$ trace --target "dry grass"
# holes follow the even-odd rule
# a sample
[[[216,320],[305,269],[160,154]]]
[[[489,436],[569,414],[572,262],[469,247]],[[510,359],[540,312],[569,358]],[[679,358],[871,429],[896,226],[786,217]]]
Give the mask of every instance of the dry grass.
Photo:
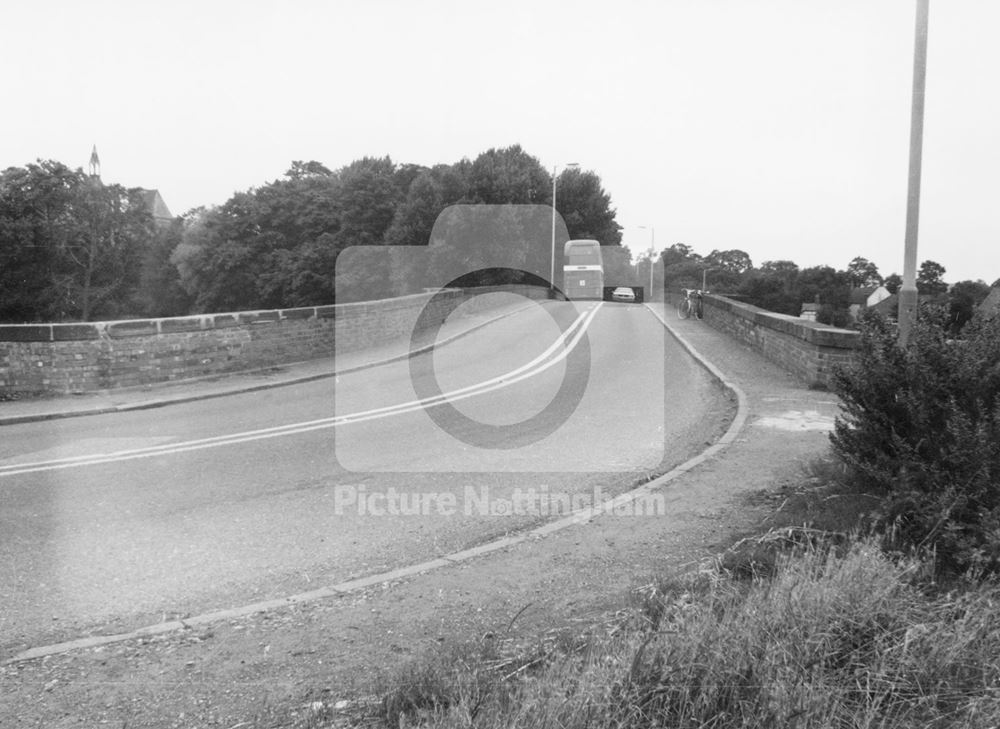
[[[858,540],[841,550],[812,545],[779,558],[774,576],[739,582],[717,570],[698,573],[645,591],[618,631],[579,642],[566,641],[528,656],[438,654],[438,660],[412,664],[399,674],[384,699],[385,716],[393,726],[420,725],[447,727],[650,726],[691,727],[996,727],[1000,723],[1000,591],[995,585],[981,585],[962,592],[928,597],[913,582],[923,565],[887,559],[872,540]]]
[[[554,634],[533,644],[516,646],[512,639],[491,637],[414,661],[389,678],[382,691],[383,720],[393,727],[648,727],[1000,727],[1000,585],[967,581],[948,592],[929,581],[935,570],[919,559],[886,555],[876,537],[859,536],[842,528],[863,513],[859,499],[847,499],[848,506],[796,526],[784,524],[744,538],[714,563],[692,573],[651,582],[633,590],[626,609],[610,621],[584,632]],[[785,518],[824,512],[830,496],[845,485],[826,475],[786,497]]]

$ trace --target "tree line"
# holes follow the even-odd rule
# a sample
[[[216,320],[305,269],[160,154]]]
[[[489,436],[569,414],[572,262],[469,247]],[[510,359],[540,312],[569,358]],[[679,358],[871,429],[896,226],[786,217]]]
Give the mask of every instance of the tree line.
[[[8,169],[0,175],[0,322],[55,321],[183,315],[197,312],[291,307],[335,303],[334,274],[338,255],[350,246],[426,246],[438,214],[450,205],[483,204],[551,205],[553,178],[537,159],[516,145],[488,150],[473,159],[432,166],[394,163],[389,157],[359,159],[335,171],[316,161],[294,161],[281,178],[235,195],[220,206],[195,208],[169,224],[155,224],[138,191],[101,183],[97,179],[52,160]],[[621,234],[610,199],[596,172],[570,168],[559,173],[557,205],[573,238],[594,238],[620,249]],[[386,271],[371,271],[372,276],[386,276]]]
[[[198,312],[321,305],[336,302],[334,269],[339,255],[351,246],[426,246],[439,213],[450,205],[473,204],[551,205],[553,176],[535,158],[516,145],[488,150],[473,159],[432,166],[394,163],[390,158],[362,158],[334,171],[315,161],[294,161],[281,178],[236,194],[220,206],[195,208],[168,224],[154,222],[139,190],[106,183],[51,159],[0,172],[0,322],[60,321],[181,315]],[[661,252],[655,285],[675,289],[708,287],[776,312],[799,316],[803,303],[817,303],[820,322],[845,326],[853,290],[883,284],[893,294],[902,282],[896,273],[883,277],[875,264],[859,255],[840,270],[827,266],[803,268],[789,260],[767,261],[757,267],[742,249],[715,250],[704,256],[680,242]],[[568,167],[559,174],[557,205],[572,238],[595,238],[605,244],[606,283],[648,285],[649,267],[633,266],[629,251],[621,246],[621,232],[611,200],[596,173]],[[917,290],[949,305],[956,327],[965,322],[990,288],[982,281],[944,282],[945,268],[932,260],[921,264]],[[355,288],[362,290],[378,279],[375,291],[410,294],[401,272],[375,262]]]
[[[770,311],[799,316],[804,303],[818,304],[817,321],[837,326],[852,325],[850,310],[852,292],[884,285],[890,294],[897,293],[902,283],[901,275],[894,273],[883,277],[875,263],[861,256],[855,257],[841,270],[828,266],[801,267],[789,260],[766,261],[756,268],[747,252],[738,249],[715,250],[704,256],[697,253],[688,245],[677,243],[660,253],[665,287],[670,291],[684,288],[701,289],[704,280],[707,290],[728,294]],[[920,298],[947,307],[953,329],[958,330],[971,318],[975,308],[988,296],[991,286],[982,281],[962,281],[950,286],[945,280],[946,269],[936,261],[926,260],[919,267],[916,284]],[[1000,278],[991,285],[1000,286]]]
[[[9,168],[0,174],[0,321],[16,321],[87,319],[98,313],[116,316],[144,307],[140,284],[145,274],[143,252],[157,243],[159,235],[140,190],[101,184],[94,178],[56,161],[42,161],[22,167]]]

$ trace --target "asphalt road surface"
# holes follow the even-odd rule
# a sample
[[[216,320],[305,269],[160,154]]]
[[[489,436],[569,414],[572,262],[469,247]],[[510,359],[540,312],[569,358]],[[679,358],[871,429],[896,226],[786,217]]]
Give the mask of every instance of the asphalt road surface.
[[[420,356],[314,382],[149,410],[0,427],[0,658],[30,647],[95,634],[128,630],[164,620],[301,592],[466,548],[566,513],[565,508],[621,493],[650,474],[666,470],[703,448],[724,415],[724,396],[643,305],[549,302],[518,312]]]

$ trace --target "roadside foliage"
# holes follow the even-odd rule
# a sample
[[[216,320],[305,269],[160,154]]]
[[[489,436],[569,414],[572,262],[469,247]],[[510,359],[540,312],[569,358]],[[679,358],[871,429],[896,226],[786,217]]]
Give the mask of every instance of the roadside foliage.
[[[899,348],[894,327],[878,314],[864,317],[862,343],[855,365],[835,374],[835,389],[842,402],[843,414],[837,421],[831,441],[837,453],[852,467],[863,485],[884,495],[879,522],[894,543],[933,553],[942,570],[1000,571],[1000,316],[977,315],[953,338],[947,309],[925,307],[913,328],[908,347]]]

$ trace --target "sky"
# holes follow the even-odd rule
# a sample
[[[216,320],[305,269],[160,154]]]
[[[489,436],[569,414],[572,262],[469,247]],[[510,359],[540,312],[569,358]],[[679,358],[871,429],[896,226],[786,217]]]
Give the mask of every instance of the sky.
[[[96,144],[105,181],[158,189],[173,213],[224,202],[233,194],[280,178],[294,160],[318,160],[333,170],[364,156],[390,156],[396,163],[449,164],[492,148],[519,144],[550,170],[573,161],[600,175],[632,252],[684,243],[699,253],[736,248],[746,251],[755,264],[781,259],[842,269],[857,255],[874,261],[883,275],[902,271],[906,205],[916,0],[625,0],[569,3],[426,0],[206,0],[153,3],[142,0],[39,1],[6,7],[0,34],[0,55],[5,81],[0,129],[0,169],[50,158],[84,169]],[[1000,279],[1000,43],[1000,4],[994,0],[931,0],[918,261],[932,259],[945,266],[948,281]]]

